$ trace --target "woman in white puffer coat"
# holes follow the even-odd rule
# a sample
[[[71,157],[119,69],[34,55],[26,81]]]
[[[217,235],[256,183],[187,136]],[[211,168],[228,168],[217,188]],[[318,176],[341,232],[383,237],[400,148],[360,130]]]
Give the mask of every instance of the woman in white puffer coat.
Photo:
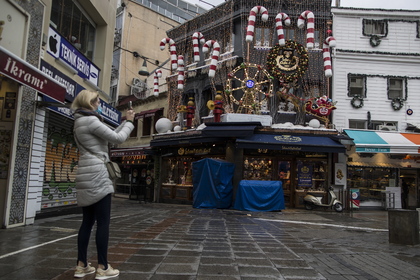
[[[118,144],[123,142],[127,139],[134,127],[133,123],[134,113],[132,109],[128,110],[126,114],[126,120],[114,130],[105,125],[100,114],[101,110],[100,101],[98,93],[86,90],[83,90],[77,95],[70,108],[74,111],[74,134],[80,153],[76,178],[77,201],[79,206],[83,208],[83,219],[78,236],[78,256],[76,270],[74,276],[80,278],[92,273],[96,272],[96,279],[106,279],[120,275],[119,271],[111,267],[107,261],[107,257],[111,208],[111,197],[114,190],[113,183],[109,177],[105,162],[109,161],[108,148],[108,143]],[[96,236],[96,243],[98,258],[98,268],[96,271],[87,261],[87,250],[92,229],[95,222],[97,223]]]

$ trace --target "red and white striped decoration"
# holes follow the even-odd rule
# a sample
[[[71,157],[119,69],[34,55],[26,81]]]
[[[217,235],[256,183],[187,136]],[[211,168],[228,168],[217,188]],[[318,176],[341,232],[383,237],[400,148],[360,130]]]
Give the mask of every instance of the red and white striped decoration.
[[[198,32],[195,32],[192,37],[193,45],[194,58],[194,62],[199,62],[200,60],[200,56],[199,51],[200,43],[203,44],[205,43],[205,39],[202,33]]]
[[[331,63],[330,48],[335,47],[336,45],[336,41],[334,37],[330,36],[326,38],[323,44],[323,52],[324,68],[324,72],[326,77],[332,77],[332,68]]]
[[[184,87],[184,56],[180,55],[178,55],[178,84],[177,88],[179,89],[183,89]]]
[[[165,49],[165,45],[168,44],[170,45],[170,51],[171,57],[172,69],[175,70],[177,69],[177,63],[176,46],[174,40],[173,40],[169,38],[165,38],[161,40],[160,45],[160,49],[163,50]]]
[[[291,24],[291,21],[288,15],[284,13],[279,13],[276,17],[275,19],[276,23],[276,28],[278,37],[278,41],[280,46],[285,46],[285,41],[283,29],[283,21],[285,25],[288,26]]]
[[[251,42],[253,41],[255,25],[256,15],[260,13],[262,14],[262,19],[265,23],[268,19],[268,12],[266,8],[262,6],[256,6],[251,9],[250,14],[248,19],[248,23],[246,37],[246,42]]]
[[[157,96],[159,95],[159,77],[163,76],[162,75],[162,71],[158,69],[158,70],[155,71],[154,78],[154,95]]]
[[[211,78],[212,78],[215,76],[215,72],[217,68],[217,64],[219,59],[220,51],[220,45],[214,40],[208,40],[203,46],[203,52],[206,53],[208,52],[210,48],[213,48],[213,51],[211,55],[211,60],[209,72],[208,76]]]
[[[299,16],[297,26],[298,24],[298,28],[302,29],[304,27],[305,21],[306,19],[307,23],[307,47],[308,49],[312,49],[314,46],[314,14],[310,11],[306,10],[308,11],[305,11]]]

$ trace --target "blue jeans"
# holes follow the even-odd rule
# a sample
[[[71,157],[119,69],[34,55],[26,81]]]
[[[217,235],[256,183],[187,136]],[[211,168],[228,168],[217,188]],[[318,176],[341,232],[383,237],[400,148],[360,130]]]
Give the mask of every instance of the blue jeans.
[[[102,265],[107,269],[108,264],[107,259],[110,220],[111,208],[111,194],[109,194],[96,203],[82,208],[83,212],[83,220],[78,235],[78,261],[80,261],[87,265],[87,250],[92,229],[96,221],[97,222],[96,235],[96,243],[98,263]]]

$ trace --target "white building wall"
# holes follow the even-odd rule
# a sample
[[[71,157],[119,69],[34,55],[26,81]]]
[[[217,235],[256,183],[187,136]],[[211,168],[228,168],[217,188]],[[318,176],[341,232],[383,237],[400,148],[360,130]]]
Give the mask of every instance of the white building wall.
[[[348,128],[350,119],[367,120],[367,112],[371,113],[371,120],[398,122],[398,130],[404,131],[408,123],[420,123],[420,111],[415,110],[420,106],[420,38],[417,38],[417,31],[420,12],[410,11],[397,11],[346,9],[333,9],[333,35],[337,42],[337,46],[332,55],[333,65],[333,100],[337,102],[337,109],[333,113],[333,122],[338,129]],[[407,77],[407,98],[401,110],[394,110],[387,95],[387,81],[388,77]],[[363,108],[354,108],[351,104],[352,98],[347,96],[348,90],[348,73],[366,75],[366,96]],[[363,35],[363,18],[379,20],[388,20],[388,34],[377,47],[372,47],[369,42],[370,37]],[[406,109],[412,109],[415,113],[410,116],[406,113]]]

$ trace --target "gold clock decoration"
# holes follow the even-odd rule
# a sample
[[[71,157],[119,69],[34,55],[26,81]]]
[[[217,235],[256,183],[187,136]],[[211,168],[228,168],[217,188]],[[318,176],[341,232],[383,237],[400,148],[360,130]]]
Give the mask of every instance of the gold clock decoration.
[[[274,77],[283,82],[288,83],[292,82],[303,76],[306,71],[308,67],[308,54],[304,46],[297,42],[291,40],[287,40],[285,46],[281,46],[277,44],[271,49],[267,57],[267,68],[270,74]]]

